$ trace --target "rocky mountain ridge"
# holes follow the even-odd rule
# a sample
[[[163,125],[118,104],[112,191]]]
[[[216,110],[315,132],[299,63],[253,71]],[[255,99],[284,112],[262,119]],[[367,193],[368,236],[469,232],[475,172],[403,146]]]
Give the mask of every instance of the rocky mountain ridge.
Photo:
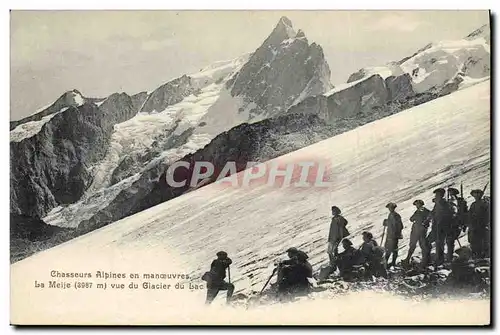
[[[77,234],[89,231],[178,196],[191,189],[187,188],[172,189],[163,184],[166,167],[181,159],[190,162],[209,160],[219,166],[229,160],[243,162],[248,159],[264,161],[301,148],[364,124],[431,100],[463,87],[460,83],[422,91],[415,80],[416,74],[403,71],[389,71],[384,67],[362,70],[351,76],[346,84],[333,88],[329,81],[330,71],[320,46],[309,42],[302,31],[295,32],[290,21],[283,17],[257,51],[232,60],[219,62],[196,73],[175,78],[149,93],[143,92],[130,96],[124,93],[116,93],[104,99],[88,98],[75,90],[66,93],[53,104],[39,113],[11,123],[11,213],[44,220],[47,224],[79,229]],[[483,45],[487,30],[483,27],[467,36],[472,45]],[[434,49],[432,43],[400,63],[411,62]],[[471,62],[466,78],[483,65]],[[473,47],[472,54],[481,49]]]

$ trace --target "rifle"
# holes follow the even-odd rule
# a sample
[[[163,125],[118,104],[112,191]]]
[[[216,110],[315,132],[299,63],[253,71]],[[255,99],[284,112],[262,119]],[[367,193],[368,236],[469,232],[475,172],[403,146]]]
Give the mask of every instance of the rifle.
[[[484,193],[485,192],[487,187],[489,183],[490,182],[487,182],[483,189],[483,195]]]
[[[228,264],[228,282],[231,283],[230,267]]]

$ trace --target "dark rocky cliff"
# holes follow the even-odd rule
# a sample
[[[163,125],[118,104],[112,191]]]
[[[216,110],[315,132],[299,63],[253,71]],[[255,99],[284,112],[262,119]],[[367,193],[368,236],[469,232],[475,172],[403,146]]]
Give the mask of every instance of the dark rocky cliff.
[[[42,217],[59,204],[68,204],[77,201],[83,194],[92,181],[91,167],[102,159],[106,153],[113,130],[114,125],[132,118],[137,112],[136,106],[141,102],[139,97],[133,98],[124,93],[116,93],[107,98],[99,107],[92,103],[87,102],[80,106],[72,107],[58,113],[42,126],[41,130],[32,136],[25,138],[18,142],[10,141],[10,152],[11,166],[10,179],[11,185],[10,198],[11,202],[10,209],[12,213],[28,215],[34,217]]]

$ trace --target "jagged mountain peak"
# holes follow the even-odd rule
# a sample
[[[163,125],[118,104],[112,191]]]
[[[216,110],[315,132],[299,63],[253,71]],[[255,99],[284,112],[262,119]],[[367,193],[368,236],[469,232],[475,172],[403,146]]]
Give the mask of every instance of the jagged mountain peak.
[[[271,33],[267,39],[263,44],[274,44],[279,43],[284,40],[291,38],[295,38],[297,34],[294,29],[291,20],[284,16],[280,18],[280,19]]]
[[[288,17],[284,16],[282,16],[279,21],[278,24],[281,24],[292,27],[293,26],[292,22]]]
[[[325,58],[321,47],[315,43],[309,44],[305,34],[302,30],[295,31],[291,22],[287,17],[282,17],[271,33],[262,44],[252,55],[236,76],[231,80],[227,82],[227,87],[231,89],[230,95],[242,97],[245,103],[254,106],[248,109],[250,119],[258,119],[271,116],[285,112],[291,106],[309,96],[323,93],[331,88],[330,79],[330,70]]]

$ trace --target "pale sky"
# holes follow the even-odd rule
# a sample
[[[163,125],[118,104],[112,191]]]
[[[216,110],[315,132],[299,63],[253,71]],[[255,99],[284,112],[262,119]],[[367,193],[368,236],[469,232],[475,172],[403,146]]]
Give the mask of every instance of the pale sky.
[[[381,65],[410,55],[430,42],[448,39],[460,39],[489,21],[489,12],[483,11],[236,11],[11,11],[11,119],[15,120],[34,113],[38,109],[50,104],[67,90],[77,89],[89,97],[104,97],[115,92],[134,94],[141,91],[149,91],[178,76],[196,72],[215,61],[231,59],[255,50],[273,29],[281,16],[290,17],[296,31],[302,29],[310,42],[316,42],[322,46],[331,70],[331,80],[334,85],[345,82],[350,74],[363,67]]]

